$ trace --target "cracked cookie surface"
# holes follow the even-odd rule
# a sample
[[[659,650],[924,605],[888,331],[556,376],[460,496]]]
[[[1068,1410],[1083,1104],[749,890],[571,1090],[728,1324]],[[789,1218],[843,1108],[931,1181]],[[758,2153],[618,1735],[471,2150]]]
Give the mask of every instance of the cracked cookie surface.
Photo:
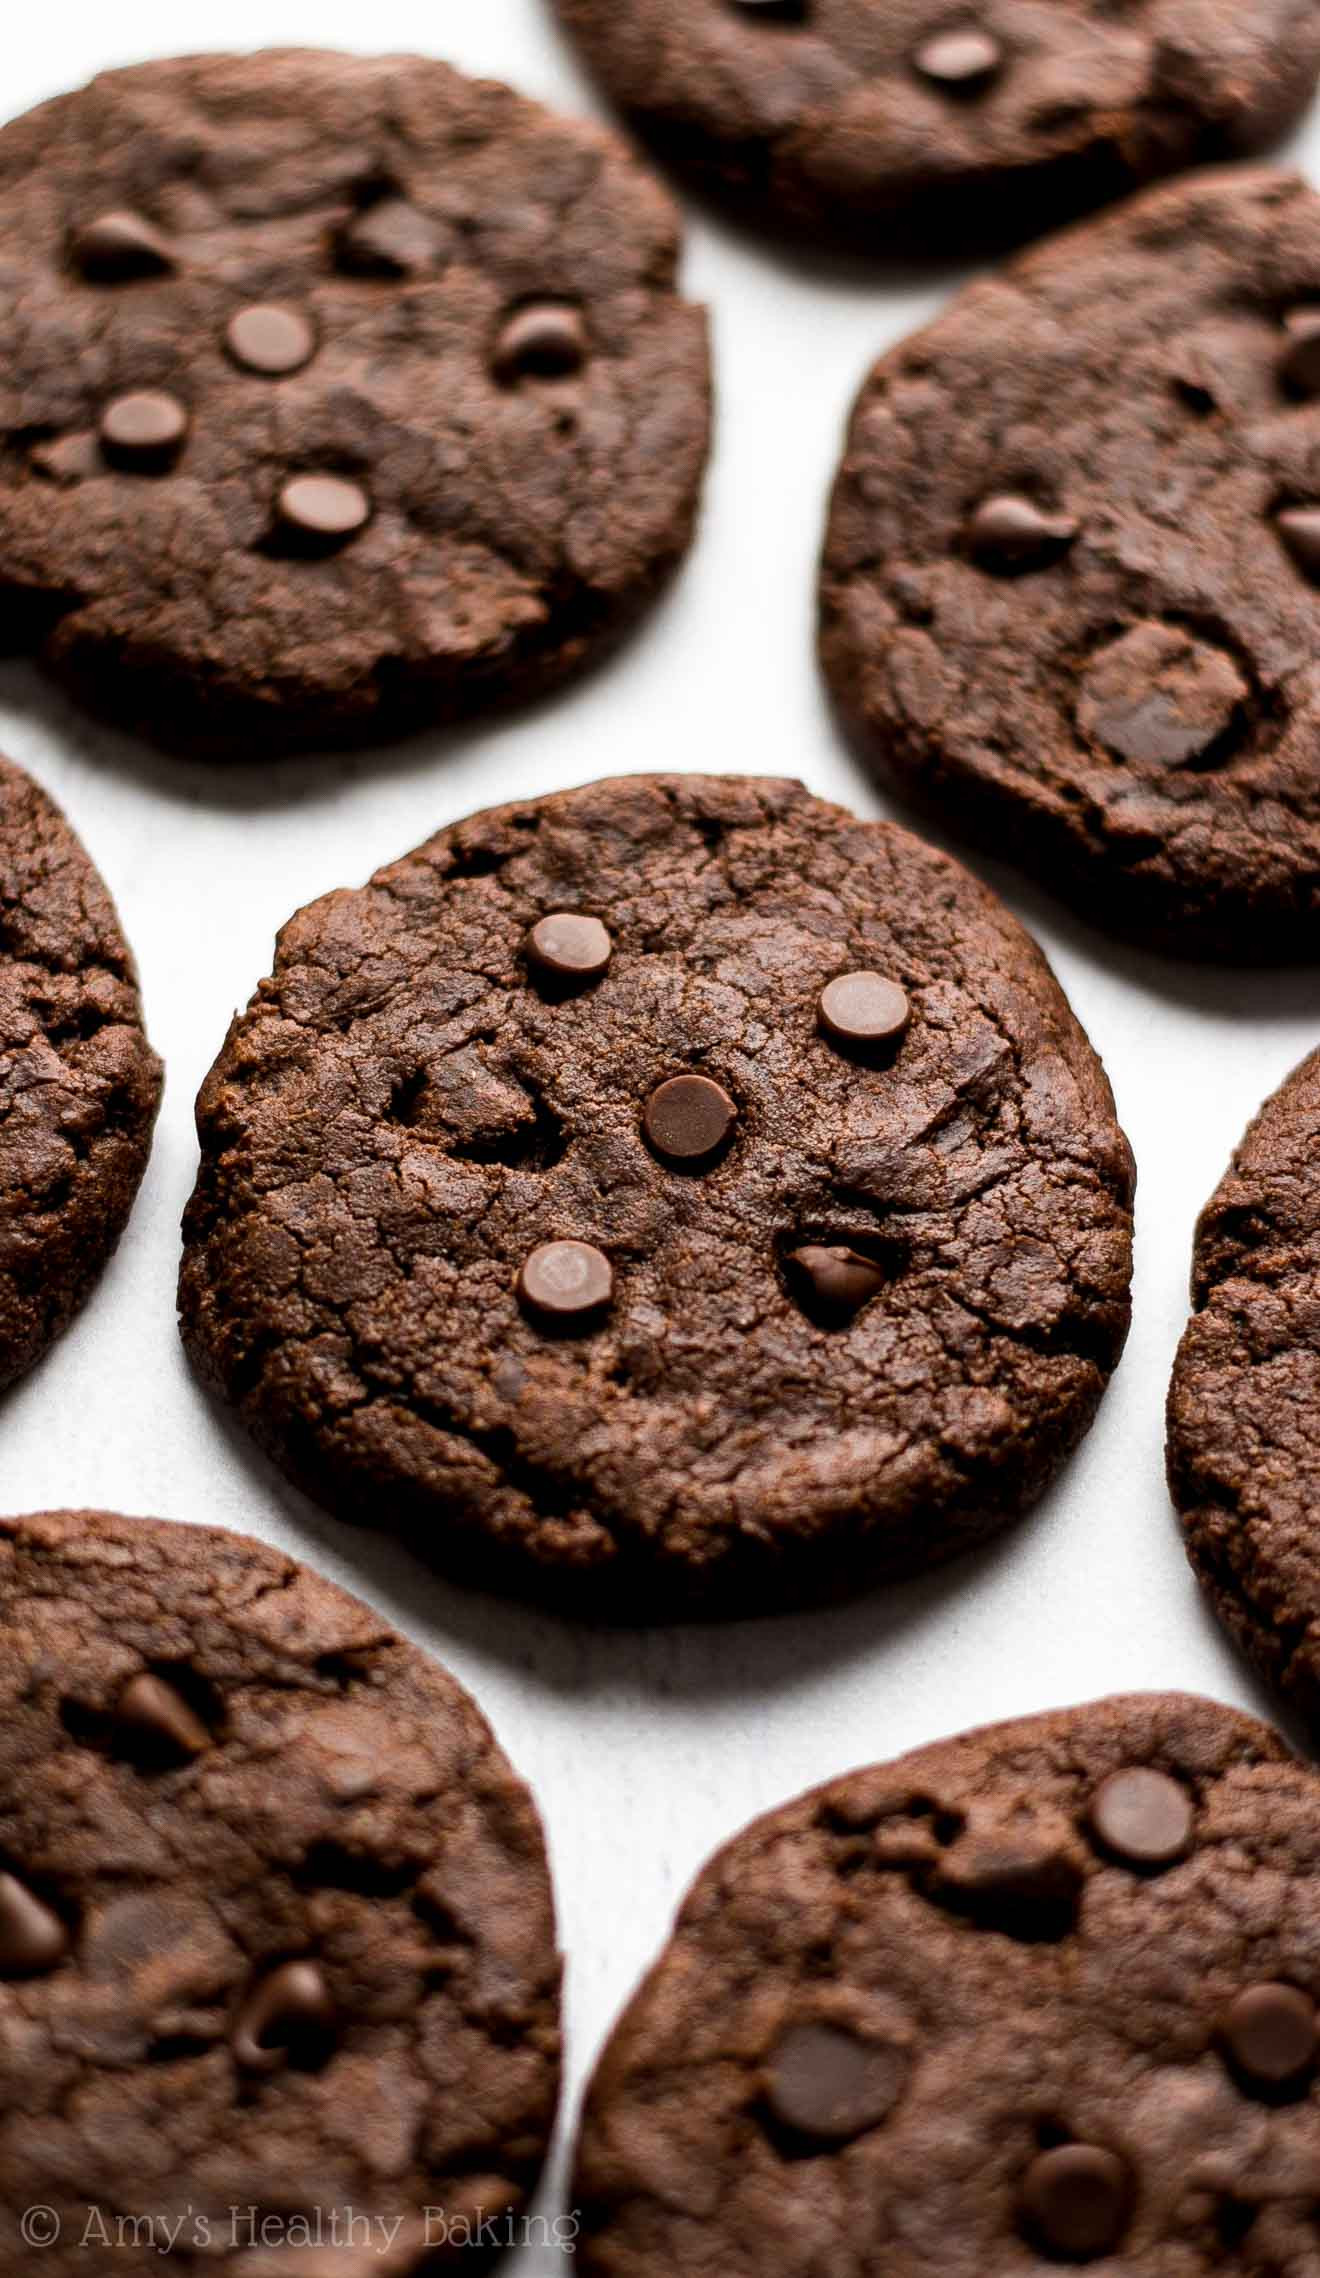
[[[786,782],[694,777],[622,779],[488,813],[449,829],[357,891],[328,896],[284,929],[274,972],[236,1023],[198,1101],[202,1164],[188,1215],[179,1307],[188,1350],[288,1474],[342,1515],[395,1529],[459,1577],[625,1618],[791,1605],[935,1562],[1016,1514],[1038,1493],[1088,1425],[1127,1332],[1133,1171],[1103,1072],[1035,945],[992,896],[954,863],[895,826],[863,823]]]
[[[1222,1622],[1263,1673],[1320,1732],[1320,1223],[1320,1052],[1301,1063],[1256,1117],[1197,1227],[1192,1276],[1193,1314],[1182,1339],[1171,1383],[1168,1414],[1168,1474],[1191,1562]]]
[[[220,1531],[73,1511],[0,1521],[0,2229],[15,2242],[23,2209],[52,2209],[63,2234],[39,2259],[52,2278],[94,2266],[142,2278],[166,2255],[183,2270],[407,2278],[442,2261],[439,2223],[507,2222],[535,2183],[553,2120],[558,2084],[558,1967],[548,1872],[537,1814],[468,1695],[367,1607],[272,1548]],[[331,2217],[353,2209],[372,2246],[330,2251]]]
[[[844,719],[873,763],[923,793],[949,825],[1030,868],[1106,927],[1180,953],[1243,962],[1315,957],[1320,950],[1320,669],[1320,199],[1300,178],[1255,168],[1172,185],[1059,239],[976,286],[874,368],[855,410],[830,515],[821,588],[822,662]]]
[[[1132,2278],[1199,2278],[1210,2271],[1309,2278],[1316,2268],[1320,1854],[1320,1783],[1262,1723],[1207,1701],[1167,1695],[1112,1700],[971,1733],[836,1781],[762,1818],[715,1857],[683,1904],[671,1942],[617,2026],[587,2096],[572,2194],[585,2224],[577,2260],[590,2278],[761,2278],[984,2278],[1036,2278],[1050,2268],[1087,2263]]]
[[[1314,0],[978,0],[951,10],[946,0],[556,0],[557,13],[612,96],[666,157],[761,223],[861,242],[871,251],[946,250],[1027,235],[1177,168],[1262,148],[1296,118],[1312,94],[1320,64],[1320,9]]]
[[[146,1040],[134,963],[107,890],[61,812],[27,775],[0,759],[0,1390],[34,1365],[83,1303],[123,1230],[145,1168],[161,1092],[161,1067]]]
[[[678,219],[671,202],[613,136],[426,59],[277,51],[245,57],[190,57],[109,73],[0,131],[0,259],[5,313],[0,391],[0,572],[11,647],[26,646],[97,709],[178,750],[221,759],[375,738],[533,692],[580,667],[638,616],[688,546],[709,435],[709,377],[704,315],[677,297]]]

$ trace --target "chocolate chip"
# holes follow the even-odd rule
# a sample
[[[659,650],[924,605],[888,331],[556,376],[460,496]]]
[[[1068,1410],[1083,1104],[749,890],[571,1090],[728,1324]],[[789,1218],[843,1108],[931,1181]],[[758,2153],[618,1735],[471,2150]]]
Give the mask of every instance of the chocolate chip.
[[[556,912],[539,919],[527,937],[526,952],[530,961],[542,972],[561,979],[595,979],[606,971],[612,955],[612,940],[606,928],[596,917],[574,912]]]
[[[335,248],[340,265],[352,273],[378,277],[400,277],[420,274],[443,267],[452,245],[449,233],[402,197],[380,199],[351,219],[339,233]]]
[[[271,378],[286,375],[303,368],[316,352],[316,336],[312,325],[301,312],[276,303],[254,303],[235,312],[226,329],[226,344],[233,361],[242,368]]]
[[[795,2134],[830,2144],[848,2141],[884,2121],[900,2097],[910,2065],[906,2051],[891,2043],[863,2038],[847,2028],[821,2021],[793,2024],[781,2038],[767,2073],[766,2098],[777,2120]]]
[[[801,1278],[818,1306],[843,1316],[855,1315],[886,1283],[881,1269],[868,1258],[847,1246],[807,1244],[788,1252],[787,1263],[793,1273]]]
[[[114,210],[94,218],[75,232],[71,245],[74,262],[89,281],[115,283],[173,272],[175,261],[165,240],[145,219],[129,210]]]
[[[1114,755],[1139,766],[1161,769],[1180,767],[1207,756],[1229,731],[1251,692],[1231,656],[1179,628],[1152,621],[1132,628],[1093,656],[1082,677],[1077,713],[1080,729]]]
[[[904,989],[892,979],[872,970],[856,970],[833,979],[821,992],[818,1002],[818,1017],[821,1028],[834,1041],[854,1045],[869,1045],[896,1040],[905,1033],[911,1018],[910,1002]]]
[[[0,1976],[12,1978],[41,1973],[51,1970],[67,1953],[69,1942],[67,1930],[57,1915],[11,1873],[0,1873]]]
[[[231,2043],[236,2060],[245,2070],[274,2072],[293,2057],[311,2063],[327,2051],[333,2032],[335,2013],[324,1976],[318,1964],[304,1960],[285,1963],[257,1981],[232,2028]]]
[[[1320,395],[1320,306],[1302,306],[1291,311],[1283,318],[1288,337],[1280,354],[1278,367],[1281,380],[1292,393],[1305,399]]]
[[[1234,1999],[1221,2024],[1221,2036],[1238,2073],[1247,2084],[1269,2092],[1298,2082],[1313,2069],[1320,2047],[1320,2026],[1315,2003],[1306,1993],[1286,1983],[1264,1982],[1245,1989]]]
[[[1098,1841],[1118,1860],[1137,1867],[1168,1866],[1186,1853],[1192,1837],[1194,1814],[1191,1798],[1177,1780],[1149,1767],[1130,1767],[1109,1775],[1091,1799],[1088,1822]]]
[[[1006,575],[1043,567],[1066,551],[1079,535],[1079,523],[1069,515],[1048,513],[1028,498],[1010,494],[997,494],[986,499],[977,509],[969,524],[968,537],[973,556],[986,568]]]
[[[1299,506],[1281,510],[1277,516],[1277,525],[1282,541],[1295,562],[1312,581],[1320,582],[1320,506]]]
[[[609,1258],[595,1246],[578,1240],[558,1240],[539,1245],[523,1263],[517,1279],[517,1292],[524,1305],[532,1312],[554,1319],[573,1319],[608,1306],[613,1293],[613,1270]]]
[[[141,390],[118,395],[105,406],[99,424],[100,443],[107,460],[136,472],[161,471],[175,462],[188,431],[189,414],[175,396],[160,390]]]
[[[985,90],[997,76],[1002,66],[1003,52],[998,42],[986,32],[973,28],[946,31],[931,38],[918,49],[915,60],[921,74],[949,93],[976,94]]]
[[[357,482],[331,474],[306,474],[289,479],[278,494],[277,509],[280,521],[288,535],[322,550],[334,548],[356,535],[370,519],[371,507],[367,493]]]
[[[1127,2167],[1114,2153],[1100,2147],[1073,2142],[1040,2154],[1029,2167],[1022,2186],[1022,2209],[1028,2225],[1046,2254],[1060,2259],[1091,2260],[1111,2252],[1121,2239],[1130,2211],[1132,2192]]]
[[[212,1745],[209,1731],[175,1688],[153,1674],[145,1672],[129,1681],[116,1701],[115,1720],[123,1736],[149,1752],[180,1760],[196,1757]]]
[[[553,379],[569,377],[579,372],[587,358],[587,336],[581,313],[569,303],[548,301],[525,305],[507,319],[497,339],[492,362],[496,377],[509,386],[526,378]]]
[[[737,1108],[731,1097],[716,1081],[700,1075],[679,1075],[660,1084],[647,1100],[643,1119],[645,1133],[656,1154],[669,1163],[694,1165],[708,1160],[727,1142],[737,1120]]]
[[[103,462],[97,437],[91,430],[83,430],[47,440],[33,447],[30,462],[38,472],[63,485],[72,485],[103,472]]]

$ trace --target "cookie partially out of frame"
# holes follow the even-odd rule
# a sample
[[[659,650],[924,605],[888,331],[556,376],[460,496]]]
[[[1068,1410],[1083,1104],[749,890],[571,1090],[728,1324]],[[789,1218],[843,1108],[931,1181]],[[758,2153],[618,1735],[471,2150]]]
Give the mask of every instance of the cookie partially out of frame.
[[[161,1067],[146,1038],[135,967],[107,890],[62,813],[27,775],[0,759],[0,1390],[34,1365],[84,1302],[124,1227],[145,1168],[161,1093]]]
[[[1112,1700],[975,1732],[838,1780],[762,1818],[715,1857],[683,1905],[672,1940],[616,2028],[588,2092],[572,2194],[585,2224],[577,2258],[585,2278],[668,2278],[675,2272],[777,2273],[777,2278],[1036,2278],[1052,2268],[1085,2265],[1128,2278],[1197,2278],[1224,2271],[1310,2274],[1316,2266],[1315,2202],[1320,2140],[1320,1948],[1320,1782],[1262,1723],[1207,1701],[1167,1695]]]
[[[845,721],[874,765],[932,802],[944,823],[1029,868],[1103,926],[1179,953],[1241,963],[1317,957],[1320,936],[1320,197],[1299,177],[1259,169],[1206,175],[1158,191],[1054,241],[966,291],[944,314],[877,364],[855,409],[830,515],[821,588],[823,665]]]
[[[105,714],[185,753],[238,758],[372,738],[525,695],[578,669],[637,617],[687,547],[708,443],[709,381],[704,316],[676,293],[679,228],[673,205],[614,137],[434,61],[280,51],[178,59],[112,72],[0,131],[0,578],[8,646],[33,646],[43,664]]]
[[[1037,1496],[1088,1426],[1126,1336],[1133,1168],[1102,1069],[1035,945],[991,895],[953,862],[893,825],[862,822],[785,781],[680,777],[617,780],[497,810],[445,830],[358,891],[328,895],[284,929],[274,971],[236,1022],[199,1099],[200,1174],[188,1214],[179,1304],[191,1356],[290,1476],[341,1515],[400,1532],[458,1577],[629,1619],[790,1606],[934,1563],[1002,1524]]]
[[[537,1814],[467,1693],[365,1606],[279,1552],[229,1533],[81,1511],[0,1520],[0,2238],[7,2270],[36,2266],[58,2278],[93,2269],[145,2278],[166,2258],[233,2278],[407,2278],[452,2262],[484,2269],[483,2245],[511,2234],[546,2150],[558,2086],[558,1970],[548,1869]]]
[[[1320,1053],[1313,1053],[1291,1074],[1254,1120],[1198,1225],[1192,1275],[1193,1312],[1179,1349],[1169,1397],[1168,1472],[1191,1561],[1221,1621],[1267,1678],[1320,1731]]]
[[[669,161],[759,225],[858,243],[875,252],[954,249],[1031,234],[1177,168],[1262,149],[1296,119],[1313,94],[1320,63],[1320,12],[1312,0],[988,0],[774,0],[555,0],[559,16],[612,97]]]

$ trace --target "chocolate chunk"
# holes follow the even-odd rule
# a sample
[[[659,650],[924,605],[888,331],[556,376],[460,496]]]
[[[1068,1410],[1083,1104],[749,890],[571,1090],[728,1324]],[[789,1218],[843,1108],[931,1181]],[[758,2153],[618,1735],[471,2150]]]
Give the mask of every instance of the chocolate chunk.
[[[149,222],[126,208],[101,214],[74,232],[72,248],[75,263],[90,281],[115,283],[168,274],[175,268],[174,258],[164,238]]]
[[[41,442],[33,447],[31,458],[33,466],[52,480],[63,485],[72,485],[105,472],[98,436],[90,430],[82,430]]]
[[[168,469],[176,461],[188,431],[189,415],[184,405],[174,396],[162,390],[139,390],[112,398],[101,414],[99,430],[103,452],[110,462],[135,472],[159,472]]]
[[[1044,2152],[1033,2161],[1022,2183],[1022,2210],[1028,2226],[1046,2253],[1061,2259],[1082,2261],[1096,2259],[1113,2251],[1121,2241],[1129,2216],[1132,2197],[1131,2181],[1125,2165],[1114,2153],[1097,2146],[1072,2142]]]
[[[906,1032],[911,1016],[910,1002],[902,986],[884,974],[868,970],[856,970],[835,978],[824,987],[818,1001],[818,1021],[825,1034],[834,1041],[850,1045],[870,1045],[895,1041]]]
[[[1176,768],[1204,758],[1229,731],[1251,692],[1231,656],[1177,627],[1151,622],[1133,627],[1094,656],[1082,677],[1077,717],[1080,728],[1117,757],[1146,768]]]
[[[527,1310],[550,1318],[568,1320],[592,1313],[608,1305],[613,1293],[613,1271],[609,1258],[593,1245],[578,1240],[557,1240],[540,1245],[530,1254],[520,1270],[517,1283],[518,1293]]]
[[[175,1759],[196,1757],[211,1746],[211,1734],[175,1687],[146,1671],[130,1681],[117,1698],[114,1715],[122,1733],[134,1744]]]
[[[295,476],[285,483],[278,496],[277,509],[281,525],[289,535],[319,549],[332,550],[358,534],[370,520],[371,504],[367,492],[359,483],[330,473]]]
[[[0,1872],[0,1977],[13,1978],[42,1974],[54,1968],[68,1950],[68,1934],[60,1918],[12,1873]]]
[[[587,358],[587,338],[581,312],[570,303],[545,302],[527,305],[514,313],[505,323],[494,346],[493,365],[497,377],[507,385],[526,379],[554,379],[571,377],[581,369]]]
[[[1185,1855],[1191,1843],[1194,1821],[1193,1803],[1182,1783],[1150,1767],[1135,1766],[1115,1772],[1104,1781],[1091,1800],[1088,1824],[1105,1849],[1123,1863],[1144,1868],[1168,1866]]]
[[[1003,61],[1003,52],[998,42],[985,31],[969,28],[942,32],[929,39],[917,50],[915,60],[922,75],[950,93],[974,95],[983,92],[999,74]]]
[[[1295,395],[1308,400],[1320,394],[1320,306],[1303,306],[1289,312],[1283,319],[1288,336],[1279,358],[1279,374],[1285,386]]]
[[[314,2061],[328,2050],[337,2018],[321,1966],[306,1959],[286,1962],[256,1981],[233,2028],[232,2044],[236,2060],[244,2070],[272,2072],[291,2060]]]
[[[383,278],[403,278],[439,271],[446,263],[453,243],[449,231],[402,197],[381,198],[352,218],[339,233],[336,244],[339,265],[353,274]]]
[[[612,954],[612,940],[601,920],[581,913],[556,912],[539,919],[528,934],[527,951],[529,961],[542,972],[559,979],[596,979],[607,970]]]
[[[777,2120],[794,2133],[825,2143],[847,2142],[885,2121],[899,2099],[909,2070],[908,2052],[892,2044],[867,2040],[832,2023],[811,2021],[791,2025],[779,2043],[769,2069],[766,2088],[767,2101]]]
[[[737,1120],[737,1106],[723,1087],[709,1077],[687,1074],[668,1079],[657,1087],[646,1103],[643,1120],[646,1136],[657,1155],[670,1164],[697,1166],[710,1160],[728,1141]]]
[[[1081,527],[1073,517],[1044,510],[1027,497],[1010,494],[993,494],[978,507],[968,527],[968,540],[974,556],[985,568],[1008,575],[1041,569],[1062,556],[1074,543]]]
[[[275,303],[256,303],[238,310],[231,319],[226,330],[226,342],[230,355],[240,367],[265,376],[279,377],[301,370],[312,359],[316,349],[316,336],[312,324],[297,310]]]
[[[864,1255],[844,1245],[806,1244],[789,1252],[787,1262],[793,1273],[802,1279],[814,1300],[821,1308],[850,1317],[867,1304],[885,1284],[885,1276],[881,1268]]]
[[[1221,2035],[1238,2074],[1250,2085],[1270,2092],[1299,2082],[1314,2069],[1320,2045],[1320,2023],[1314,2001],[1302,1990],[1284,1983],[1268,1982],[1248,1987],[1236,1997],[1222,2021]]]
[[[1320,582],[1320,506],[1299,506],[1282,509],[1276,517],[1276,524],[1284,544],[1298,567],[1313,581]]]

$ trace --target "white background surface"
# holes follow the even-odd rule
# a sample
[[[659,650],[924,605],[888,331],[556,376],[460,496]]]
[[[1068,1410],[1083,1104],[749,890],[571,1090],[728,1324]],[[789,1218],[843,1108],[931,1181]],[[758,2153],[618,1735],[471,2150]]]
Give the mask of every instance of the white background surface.
[[[713,308],[720,416],[701,539],[671,599],[609,670],[529,718],[380,755],[225,777],[166,762],[87,724],[23,666],[0,667],[0,743],[63,802],[113,890],[141,964],[150,1032],[167,1065],[167,1096],[151,1165],[126,1242],[85,1314],[35,1374],[0,1406],[0,1504],[13,1510],[80,1504],[224,1524],[276,1540],[370,1597],[470,1684],[542,1804],[552,1848],[568,1957],[569,2122],[585,2072],[702,1859],[755,1812],[826,1776],[977,1722],[1133,1687],[1189,1687],[1258,1708],[1265,1704],[1199,1604],[1162,1482],[1162,1405],[1185,1302],[1192,1225],[1250,1114],[1320,1034],[1320,975],[1234,975],[1165,964],[1107,944],[1005,871],[992,879],[1041,938],[1109,1071],[1140,1168],[1135,1323],[1127,1355],[1089,1440],[1041,1508],[996,1547],[931,1580],[822,1616],[719,1630],[601,1637],[455,1592],[389,1545],[343,1530],[285,1487],[204,1399],[185,1369],[173,1322],[179,1220],[195,1169],[192,1099],[234,1012],[269,966],[274,931],[301,901],[364,876],[464,812],[612,773],[690,767],[790,774],[870,815],[887,810],[832,732],[813,665],[813,562],[843,417],[870,358],[941,304],[949,276],[898,289],[885,279],[792,263],[692,214],[685,283]],[[16,7],[6,24],[4,106],[15,112],[106,65],[189,48],[295,43],[426,50],[580,112],[598,106],[538,0],[189,0],[183,11],[152,0]],[[507,2267],[515,2278],[550,2278],[559,2254],[531,2247]]]

